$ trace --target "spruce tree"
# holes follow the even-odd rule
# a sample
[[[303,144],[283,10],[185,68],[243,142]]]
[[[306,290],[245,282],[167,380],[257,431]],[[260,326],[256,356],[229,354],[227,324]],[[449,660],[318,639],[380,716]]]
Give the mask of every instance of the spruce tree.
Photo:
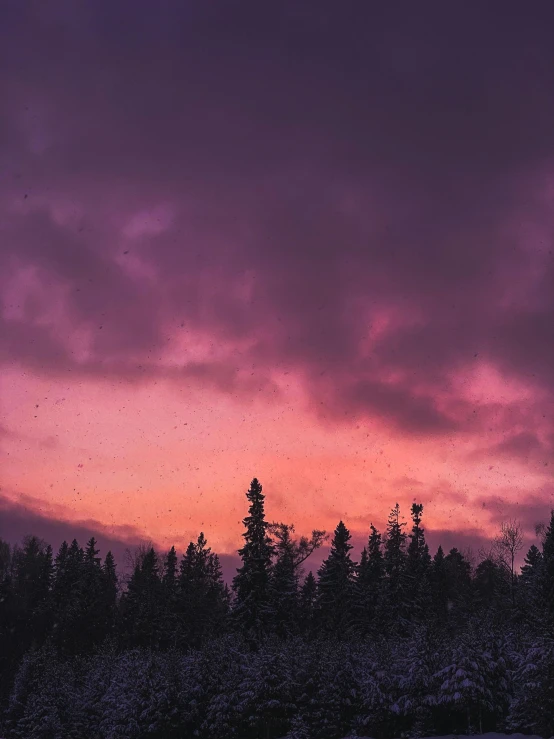
[[[444,562],[447,575],[447,596],[449,620],[452,624],[460,625],[466,621],[471,611],[471,595],[472,591],[471,570],[471,565],[460,551],[456,548],[452,548],[446,556]]]
[[[391,511],[388,518],[387,529],[385,541],[384,563],[386,576],[386,605],[390,612],[391,622],[397,621],[405,625],[409,616],[404,607],[404,591],[406,583],[406,533],[404,532],[405,522],[401,521],[399,504],[397,503]]]
[[[544,535],[542,551],[542,595],[545,607],[546,617],[547,622],[551,627],[554,626],[554,508],[551,513],[550,521]]]
[[[449,594],[448,575],[443,548],[440,544],[432,561],[430,575],[432,599],[432,608],[437,624],[444,626],[447,623],[449,610]]]
[[[495,619],[505,620],[511,603],[510,580],[510,574],[508,570],[502,563],[487,557],[477,566],[473,583],[475,603],[477,610]]]
[[[283,637],[296,633],[298,626],[298,576],[295,564],[295,542],[292,537],[294,530],[293,525],[278,524],[272,525],[271,529],[276,541],[274,547],[276,559],[272,569],[270,581],[270,604],[273,620],[273,627],[277,634]]]
[[[210,630],[209,632],[212,637],[221,635],[228,626],[228,621],[230,610],[230,594],[228,586],[224,582],[219,556],[211,551],[207,561],[207,605],[206,609],[210,616]]]
[[[267,631],[271,619],[269,597],[269,587],[272,558],[274,551],[273,543],[268,533],[268,524],[265,519],[264,501],[265,497],[262,492],[262,486],[255,477],[246,496],[249,503],[249,514],[243,520],[245,545],[238,551],[243,563],[233,580],[233,589],[235,593],[234,616],[244,633],[257,640]]]
[[[165,557],[163,569],[163,582],[164,588],[168,593],[172,593],[175,591],[177,584],[177,554],[173,545]]]
[[[25,538],[22,549],[18,548],[14,549],[13,560],[12,600],[14,622],[12,636],[17,642],[22,653],[31,645],[39,646],[43,643],[49,617],[49,600],[52,577],[52,549],[34,535]]]
[[[127,589],[120,602],[121,614],[122,638],[125,646],[153,648],[157,646],[160,636],[160,629],[162,609],[162,584],[160,576],[158,558],[154,548],[150,548],[142,558],[136,564]]]
[[[69,547],[64,540],[55,559],[55,573],[53,591],[55,614],[55,626],[54,637],[56,644],[66,652],[73,654],[77,653],[81,646],[83,630],[82,630],[84,607],[84,601],[86,597],[84,577],[84,550],[79,547],[78,540],[74,539]]]
[[[207,540],[201,531],[196,543],[190,542],[181,562],[179,575],[177,596],[178,612],[183,631],[182,637],[187,645],[198,646],[208,637],[220,632],[225,627],[229,606],[227,593],[222,577],[219,559],[207,545]]]
[[[95,538],[91,537],[85,548],[82,567],[81,584],[80,623],[81,621],[79,652],[86,652],[99,645],[105,637],[107,632],[106,613],[104,601],[104,592],[105,582]]]
[[[172,546],[163,560],[162,591],[162,597],[160,621],[160,646],[163,649],[176,645],[179,639],[179,633],[182,629],[180,627],[178,613],[178,579],[177,575],[178,559],[174,546]]]
[[[405,595],[407,612],[412,620],[421,622],[431,603],[431,592],[429,579],[431,560],[425,538],[424,530],[421,523],[423,508],[422,504],[413,503],[411,509],[413,525],[407,550],[406,569],[406,588]]]
[[[116,625],[117,609],[118,578],[117,576],[115,560],[111,551],[108,551],[106,555],[102,569],[103,579],[103,585],[102,600],[104,611],[104,619],[106,635],[111,635]]]
[[[370,526],[370,535],[368,541],[368,582],[371,588],[380,588],[385,574],[385,567],[382,549],[382,536],[372,523]]]
[[[543,558],[541,552],[536,545],[532,545],[529,550],[525,558],[517,584],[517,594],[519,611],[523,618],[528,624],[536,627],[544,621],[545,613],[544,604],[542,595],[543,577]]]
[[[384,617],[382,606],[383,600],[384,559],[382,549],[382,537],[373,524],[371,524],[367,547],[363,549],[357,571],[356,596],[357,625],[362,634],[368,634],[373,627],[379,628],[380,623]],[[379,623],[375,622],[376,618]]]
[[[312,571],[309,571],[300,589],[299,608],[299,620],[302,633],[309,635],[313,634],[315,623],[315,611],[317,595],[317,582]]]
[[[350,553],[352,549],[350,533],[341,520],[335,530],[329,555],[319,570],[317,609],[319,622],[323,630],[338,636],[344,636],[352,624],[352,607],[354,600],[354,588],[356,568],[356,563],[352,561]]]

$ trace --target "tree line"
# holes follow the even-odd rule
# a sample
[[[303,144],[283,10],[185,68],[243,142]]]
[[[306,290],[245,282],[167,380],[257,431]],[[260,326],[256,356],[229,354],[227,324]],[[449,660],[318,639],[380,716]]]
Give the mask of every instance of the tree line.
[[[102,562],[94,537],[82,549],[76,540],[63,543],[57,552],[33,535],[12,549],[0,540],[0,679],[1,725],[5,736],[44,739],[115,739],[121,737],[190,737],[259,739],[338,739],[348,733],[379,738],[491,731],[523,731],[549,737],[554,733],[554,512],[541,533],[540,547],[532,546],[519,573],[514,564],[523,541],[518,523],[506,522],[490,550],[482,552],[476,567],[458,548],[430,553],[422,523],[423,505],[411,505],[409,531],[398,504],[390,512],[384,533],[372,526],[358,562],[352,558],[351,534],[341,520],[333,533],[329,554],[316,573],[305,573],[308,557],[328,539],[324,531],[314,530],[310,537],[297,536],[293,525],[266,521],[263,486],[254,478],[248,491],[240,566],[230,588],[223,581],[220,562],[202,532],[179,559],[174,546],[162,556],[151,546],[138,551],[127,583],[120,575],[110,551]]]

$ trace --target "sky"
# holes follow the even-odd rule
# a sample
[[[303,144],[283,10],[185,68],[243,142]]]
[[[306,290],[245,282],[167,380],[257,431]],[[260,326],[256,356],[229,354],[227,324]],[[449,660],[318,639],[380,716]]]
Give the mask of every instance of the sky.
[[[58,545],[63,537],[97,535],[103,546],[117,549],[144,540],[181,549],[202,530],[215,550],[230,556],[240,546],[247,487],[255,475],[263,483],[268,519],[294,523],[301,534],[345,521],[359,546],[372,523],[383,529],[389,509],[398,501],[407,519],[412,501],[423,502],[428,541],[477,550],[492,538],[503,520],[518,518],[530,544],[554,505],[554,8],[551,2],[383,3],[284,0],[280,3],[92,0],[3,0],[0,38],[0,536],[13,540],[34,532]]]

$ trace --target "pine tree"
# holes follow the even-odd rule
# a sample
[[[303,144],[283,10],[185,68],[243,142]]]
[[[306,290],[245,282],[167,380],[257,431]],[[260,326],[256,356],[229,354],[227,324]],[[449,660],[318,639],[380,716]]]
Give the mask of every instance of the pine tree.
[[[448,724],[457,733],[463,733],[470,735],[482,731],[479,722],[483,710],[492,707],[493,703],[490,677],[487,671],[482,656],[469,639],[465,638],[459,640],[452,648],[448,665],[437,672],[436,677],[440,684],[437,700],[438,705],[446,712]]]
[[[433,729],[433,712],[438,700],[438,682],[435,676],[441,666],[440,661],[444,645],[439,645],[433,638],[432,634],[427,627],[417,625],[410,638],[407,647],[399,652],[399,677],[398,682],[399,696],[396,703],[400,714],[409,718],[411,725],[410,735],[414,737],[432,735]]]
[[[431,560],[425,538],[424,530],[421,524],[423,505],[413,503],[411,509],[413,525],[407,552],[406,571],[406,609],[409,613],[412,620],[422,621],[431,604],[430,573]]]
[[[337,636],[344,635],[352,624],[352,607],[354,600],[354,588],[356,568],[356,563],[352,561],[350,553],[352,549],[350,533],[341,520],[335,530],[329,555],[319,570],[317,607],[318,619],[322,629]]]
[[[270,606],[272,614],[272,624],[277,634],[282,637],[289,636],[297,632],[299,615],[298,610],[299,606],[298,597],[298,577],[295,562],[295,543],[291,536],[294,531],[293,525],[279,524],[271,526],[271,530],[275,537],[276,541],[274,548],[276,560],[272,568],[270,580]]]
[[[162,589],[162,596],[160,620],[160,645],[162,649],[166,649],[171,646],[175,646],[179,641],[179,635],[182,630],[179,619],[178,576],[178,560],[174,545],[172,546],[165,557],[163,562]]]
[[[471,572],[471,568],[470,564],[461,552],[456,548],[452,548],[446,556],[444,560],[444,564],[446,572],[447,592],[447,605],[450,624],[459,626],[464,623],[467,619],[471,609],[471,595],[472,589]]]
[[[228,586],[224,583],[221,565],[218,555],[214,553],[210,553],[207,562],[207,581],[208,581],[206,610],[210,615],[210,636],[220,635],[228,626],[228,622],[230,611],[230,592]]]
[[[153,648],[157,646],[160,635],[160,630],[162,599],[162,585],[159,570],[158,558],[154,548],[150,548],[142,559],[137,562],[127,589],[120,602],[122,633],[123,641],[127,646],[146,647]]]
[[[356,604],[358,627],[362,634],[368,634],[372,627],[379,628],[382,622],[386,617],[383,608],[384,604],[383,582],[385,574],[381,535],[371,523],[367,547],[363,548],[357,572],[356,597]]]
[[[400,508],[397,502],[395,506],[391,511],[388,518],[387,529],[385,541],[384,563],[386,576],[386,605],[394,619],[400,624],[406,624],[409,616],[404,607],[404,591],[406,583],[405,577],[406,571],[406,534],[403,530],[406,524],[400,518]]]
[[[208,637],[221,631],[225,627],[229,607],[228,596],[222,577],[219,559],[207,545],[207,541],[202,531],[196,542],[189,544],[181,562],[177,596],[179,617],[182,625],[184,642],[189,645],[198,646]]]
[[[80,602],[79,607],[80,619],[79,644],[78,649],[79,653],[87,652],[99,645],[107,633],[106,613],[104,599],[105,582],[95,538],[91,537],[87,543],[83,558],[80,588]]]
[[[554,639],[549,635],[538,638],[535,636],[531,644],[527,645],[520,659],[514,678],[514,698],[511,704],[506,727],[510,731],[536,735],[546,737],[554,735]]]
[[[17,642],[19,654],[24,653],[31,645],[40,646],[44,641],[48,624],[50,619],[50,608],[49,603],[52,575],[52,550],[41,540],[33,536],[25,537],[22,548],[15,548],[12,560],[13,573],[11,589],[12,603],[12,638]]]
[[[430,576],[432,599],[432,609],[434,618],[439,625],[446,625],[448,617],[448,590],[447,573],[443,548],[440,544],[432,561],[430,572]]]
[[[309,636],[313,633],[315,625],[315,611],[317,595],[317,583],[316,579],[310,570],[300,589],[299,610],[299,617],[301,632]]]
[[[79,651],[81,644],[85,592],[84,571],[84,553],[75,538],[69,547],[64,540],[55,559],[55,572],[53,590],[53,596],[55,612],[55,626],[54,633],[55,643],[66,652],[74,654]]]
[[[517,589],[520,609],[528,623],[538,625],[544,620],[544,605],[542,597],[543,571],[543,559],[541,551],[533,544],[529,550],[524,560],[525,564],[522,566]]]
[[[272,559],[274,548],[268,532],[268,524],[265,519],[264,498],[261,485],[255,477],[246,496],[250,504],[249,515],[244,518],[243,523],[246,529],[244,534],[245,544],[238,552],[243,562],[233,581],[233,587],[236,597],[234,609],[234,616],[244,633],[251,637],[258,639],[267,632],[270,620],[269,585]]]
[[[103,590],[101,598],[105,615],[104,619],[106,635],[112,634],[116,624],[117,612],[118,579],[117,575],[115,560],[111,551],[108,551],[106,555],[102,569],[103,579]]]
[[[550,521],[544,536],[542,551],[542,596],[544,600],[547,621],[550,626],[554,626],[554,508],[551,513]]]
[[[510,574],[507,568],[501,563],[487,556],[476,568],[473,584],[474,588],[476,608],[493,616],[503,621],[511,604],[510,579]]]
[[[25,655],[14,681],[14,686],[10,698],[7,715],[8,719],[9,735],[15,739],[45,739],[70,736],[66,723],[67,710],[72,701],[74,680],[70,665],[66,664],[62,667],[58,660],[56,651],[49,642],[39,649],[33,649]]]
[[[177,554],[173,545],[165,557],[163,569],[163,585],[167,593],[172,593],[176,590],[177,584]]]

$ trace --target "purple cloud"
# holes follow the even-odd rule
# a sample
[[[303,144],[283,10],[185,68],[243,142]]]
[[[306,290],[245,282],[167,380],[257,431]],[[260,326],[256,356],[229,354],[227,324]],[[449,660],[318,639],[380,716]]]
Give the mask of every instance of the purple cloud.
[[[8,304],[2,319],[1,362],[22,364],[45,374],[124,378],[187,376],[235,393],[237,370],[251,369],[255,377],[243,392],[273,391],[271,377],[276,369],[292,370],[303,380],[315,407],[336,416],[379,418],[412,435],[437,435],[472,429],[471,406],[458,399],[450,381],[479,358],[552,399],[554,384],[551,332],[554,316],[550,164],[554,153],[553,50],[546,30],[554,19],[551,7],[541,6],[523,16],[513,8],[448,11],[438,4],[397,12],[360,7],[357,19],[326,2],[311,10],[286,1],[271,9],[251,3],[192,7],[171,5],[153,15],[147,4],[101,3],[69,11],[66,3],[54,3],[48,12],[9,1],[0,33],[5,104],[0,131],[8,175],[0,189],[2,296],[26,268],[33,267],[42,290],[23,295],[15,317]],[[183,329],[237,346],[223,363],[181,359],[182,372],[169,372],[161,359],[182,323]],[[462,405],[457,412],[437,399],[439,393]],[[381,317],[394,313],[396,321],[375,332]],[[48,314],[56,293],[57,313]]]

